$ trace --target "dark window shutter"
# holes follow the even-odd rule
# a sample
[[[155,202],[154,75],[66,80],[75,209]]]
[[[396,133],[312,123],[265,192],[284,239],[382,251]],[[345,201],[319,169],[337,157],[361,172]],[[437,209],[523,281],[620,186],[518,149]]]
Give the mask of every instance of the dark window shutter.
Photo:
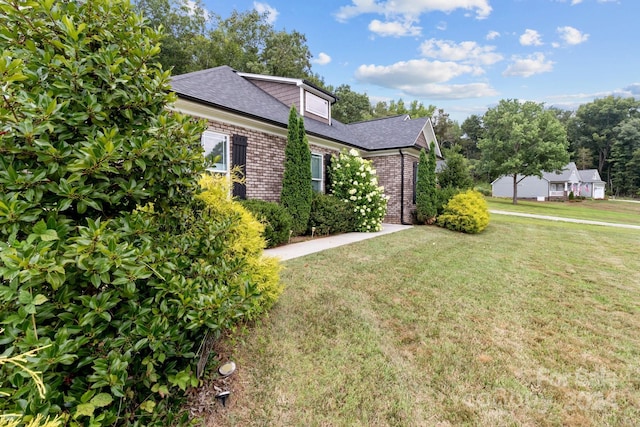
[[[330,154],[325,154],[324,157],[324,164],[325,168],[324,175],[324,190],[326,194],[331,194],[331,169],[332,155]]]
[[[232,167],[238,167],[243,178],[246,178],[246,163],[247,141],[247,137],[240,135],[232,135]],[[246,184],[234,183],[233,186],[233,196],[242,199],[246,199]]]
[[[413,204],[416,204],[417,177],[418,175],[418,162],[413,162],[413,189]]]

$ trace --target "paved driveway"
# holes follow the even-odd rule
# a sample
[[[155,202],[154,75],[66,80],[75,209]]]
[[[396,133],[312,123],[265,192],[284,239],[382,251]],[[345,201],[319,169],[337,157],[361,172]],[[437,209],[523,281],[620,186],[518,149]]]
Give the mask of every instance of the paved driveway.
[[[640,229],[640,225],[636,225],[615,223],[577,219],[535,214],[531,214],[498,210],[490,210],[490,213],[505,215],[517,216],[533,218],[556,221],[586,224],[604,226],[633,229]]]

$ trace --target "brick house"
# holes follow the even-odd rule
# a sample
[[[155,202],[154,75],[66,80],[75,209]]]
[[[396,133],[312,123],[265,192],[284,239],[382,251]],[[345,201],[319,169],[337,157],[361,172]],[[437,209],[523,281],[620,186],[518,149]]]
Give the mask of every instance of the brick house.
[[[411,212],[415,207],[415,181],[420,149],[429,147],[430,142],[434,140],[437,159],[443,159],[429,118],[412,119],[407,115],[403,115],[357,123],[345,124],[331,118],[331,106],[338,100],[334,95],[302,79],[285,78],[237,72],[227,65],[215,68],[174,76],[172,80],[172,88],[179,98],[170,108],[208,121],[208,127],[202,137],[205,155],[219,156],[220,162],[215,165],[215,171],[228,172],[231,167],[238,166],[243,170],[246,183],[234,187],[234,197],[279,201],[284,170],[284,154],[286,142],[289,112],[293,104],[303,119],[312,155],[312,183],[315,191],[327,192],[326,171],[332,155],[344,149],[356,148],[363,158],[370,159],[376,168],[379,182],[384,188],[389,200],[385,223],[411,223]]]

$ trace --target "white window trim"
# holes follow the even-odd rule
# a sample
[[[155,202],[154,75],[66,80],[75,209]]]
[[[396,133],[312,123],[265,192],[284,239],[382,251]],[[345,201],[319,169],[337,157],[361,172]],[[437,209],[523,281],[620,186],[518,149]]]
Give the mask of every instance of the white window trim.
[[[316,181],[320,183],[319,192],[323,192],[324,190],[324,182],[323,178],[324,172],[324,157],[321,153],[317,153],[311,152],[311,156],[313,160],[313,157],[318,157],[320,160],[320,177],[318,178],[313,178],[313,168],[312,171],[312,182]]]
[[[224,170],[219,168],[212,168],[210,167],[206,168],[207,171],[217,173],[228,175],[230,174],[230,140],[229,136],[223,133],[210,130],[205,130],[201,137],[201,143],[204,149],[204,140],[206,135],[212,135],[218,138],[223,138],[225,146],[224,148],[225,162],[223,163],[225,166]]]

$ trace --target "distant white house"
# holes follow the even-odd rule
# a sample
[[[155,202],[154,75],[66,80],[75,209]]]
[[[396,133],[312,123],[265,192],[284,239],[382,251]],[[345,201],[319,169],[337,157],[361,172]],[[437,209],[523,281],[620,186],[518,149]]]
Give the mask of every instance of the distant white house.
[[[518,175],[517,194],[518,199],[536,199],[543,200],[567,198],[572,191],[575,197],[583,197],[598,199],[605,199],[605,182],[600,177],[597,169],[578,170],[574,162],[569,162],[562,170],[554,172],[543,172],[542,177],[530,176],[523,178]],[[513,176],[504,176],[492,181],[492,196],[497,197],[513,197]]]

